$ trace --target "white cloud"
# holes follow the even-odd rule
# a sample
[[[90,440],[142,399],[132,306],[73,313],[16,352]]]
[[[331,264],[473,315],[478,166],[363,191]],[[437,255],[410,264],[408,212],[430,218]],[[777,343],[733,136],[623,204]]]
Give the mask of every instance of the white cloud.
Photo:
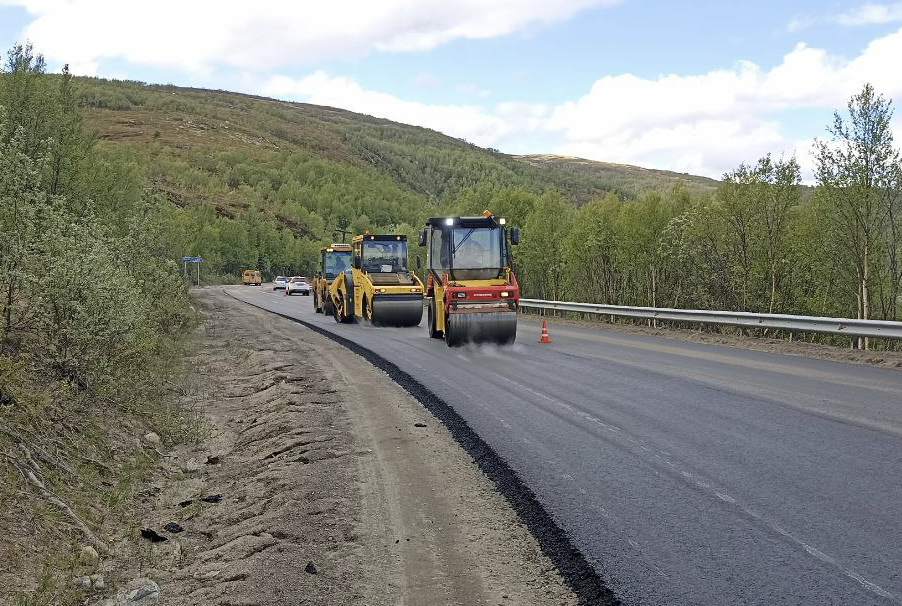
[[[263,94],[344,108],[405,123],[428,127],[488,147],[506,150],[516,146],[518,153],[554,153],[703,175],[718,178],[743,163],[750,163],[767,154],[797,156],[807,182],[813,173],[810,153],[813,136],[824,137],[825,130],[802,136],[781,120],[800,111],[843,111],[848,101],[868,81],[888,99],[902,98],[902,82],[884,67],[902,58],[902,30],[871,42],[859,56],[849,61],[833,56],[823,50],[799,44],[769,71],[746,60],[729,68],[696,75],[667,75],[651,80],[628,74],[600,78],[583,97],[552,107],[508,101],[485,107],[478,105],[432,105],[404,100],[384,93],[365,90],[354,81],[320,72],[298,80],[282,76],[270,78],[263,88]],[[523,141],[544,141],[547,147],[524,151]]]
[[[95,61],[87,61],[89,62],[81,63],[69,64],[69,69],[70,73],[76,76],[97,76],[99,67],[99,64]],[[107,77],[113,77],[112,75]]]
[[[902,21],[902,3],[884,4],[875,4],[869,3],[861,6],[854,10],[835,16],[833,20],[840,25],[853,26],[884,24]]]
[[[902,97],[902,80],[884,66],[895,64],[902,55],[902,35],[901,31],[874,41],[855,59],[846,61],[800,43],[779,64],[768,72],[749,62],[740,62],[731,69],[690,76],[667,75],[654,79],[642,79],[629,74],[601,78],[583,98],[556,106],[546,127],[562,133],[564,140],[557,148],[558,153],[717,177],[745,162],[752,162],[765,154],[797,153],[802,165],[808,167],[798,143],[788,134],[789,126],[778,124],[782,112],[810,109],[843,109],[851,96],[859,91],[865,82],[871,82],[880,93],[890,99]],[[810,152],[810,143],[805,145],[804,156]]]
[[[554,151],[559,154],[629,164],[719,178],[723,173],[733,169],[743,162],[749,163],[785,142],[776,124],[764,122],[753,124],[732,120],[700,120],[650,128],[631,133],[621,132],[612,137],[590,140],[570,140],[558,146]],[[760,154],[750,156],[750,150],[762,150]]]
[[[852,10],[840,13],[796,16],[789,21],[785,28],[786,32],[791,34],[796,33],[813,26],[827,24],[836,24],[847,27],[853,27],[871,25],[879,25],[902,21],[902,1],[890,4],[884,4],[866,3]]]
[[[613,4],[620,0],[384,0],[334,0],[330,2],[298,2],[291,0],[259,0],[249,3],[227,3],[216,0],[158,0],[154,2],[124,2],[120,0],[3,0],[5,4],[21,6],[36,18],[23,33],[51,61],[85,64],[108,59],[121,59],[137,64],[194,71],[218,65],[265,73],[281,66],[313,65],[331,59],[357,57],[376,51],[404,52],[431,49],[456,39],[473,39],[503,36],[535,26],[565,20],[588,7]]]

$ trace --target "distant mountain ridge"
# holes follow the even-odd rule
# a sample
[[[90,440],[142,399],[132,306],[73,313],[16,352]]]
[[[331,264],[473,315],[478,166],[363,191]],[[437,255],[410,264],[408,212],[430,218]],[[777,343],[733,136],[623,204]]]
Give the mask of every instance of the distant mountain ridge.
[[[633,165],[589,160],[583,158],[550,154],[530,154],[513,156],[534,166],[543,167],[552,167],[577,174],[582,173],[589,173],[597,175],[626,190],[638,192],[649,189],[655,189],[681,181],[690,189],[698,191],[713,191],[719,185],[720,181],[706,177],[671,171],[645,168]]]

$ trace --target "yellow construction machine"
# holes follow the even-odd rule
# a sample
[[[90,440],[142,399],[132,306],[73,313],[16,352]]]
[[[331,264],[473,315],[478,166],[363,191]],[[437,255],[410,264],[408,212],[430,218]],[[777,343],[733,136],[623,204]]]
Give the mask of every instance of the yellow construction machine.
[[[345,270],[350,269],[352,265],[352,245],[344,243],[334,243],[330,246],[321,248],[320,267],[314,278],[312,286],[313,294],[313,302],[316,313],[333,314],[329,292],[330,286],[338,275],[343,277]]]
[[[510,245],[519,244],[519,230],[513,227],[508,229],[504,218],[497,218],[488,210],[480,217],[438,217],[427,219],[425,229],[419,233],[419,245],[427,247],[426,297],[429,337],[443,338],[449,347],[459,346],[467,342],[509,344],[516,339],[517,315],[520,293],[518,284],[511,266]]]
[[[408,267],[407,239],[405,235],[374,235],[369,233],[352,238],[352,268],[345,271],[343,276],[336,276],[329,289],[331,310],[337,322],[350,322],[359,317],[371,321],[374,325],[417,326],[422,319],[424,289],[421,281]]]

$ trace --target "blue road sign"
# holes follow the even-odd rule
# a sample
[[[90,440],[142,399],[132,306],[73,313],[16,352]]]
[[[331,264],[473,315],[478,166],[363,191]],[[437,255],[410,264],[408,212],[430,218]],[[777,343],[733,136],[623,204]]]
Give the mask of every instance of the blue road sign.
[[[181,261],[186,262],[201,262],[204,260],[200,257],[186,257],[181,257]]]

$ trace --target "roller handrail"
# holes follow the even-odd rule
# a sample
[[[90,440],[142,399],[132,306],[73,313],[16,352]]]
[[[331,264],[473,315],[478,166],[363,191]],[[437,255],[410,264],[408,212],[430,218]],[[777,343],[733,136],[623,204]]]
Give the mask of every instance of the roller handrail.
[[[758,328],[765,328],[844,335],[852,337],[871,337],[889,339],[902,339],[902,322],[841,318],[743,312],[624,306],[588,303],[553,301],[530,299],[519,299],[519,307],[608,315],[647,319],[653,319]]]

